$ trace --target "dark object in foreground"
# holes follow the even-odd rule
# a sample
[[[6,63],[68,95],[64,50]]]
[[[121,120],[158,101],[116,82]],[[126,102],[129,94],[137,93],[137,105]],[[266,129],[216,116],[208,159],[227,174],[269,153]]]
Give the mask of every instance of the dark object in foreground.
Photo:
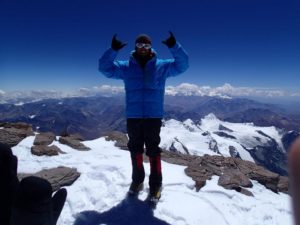
[[[8,145],[0,143],[0,175],[1,179],[0,192],[0,224],[3,225],[8,225],[9,223],[11,211],[12,200],[19,183],[17,176],[17,165],[18,161],[16,156],[14,156],[11,149]]]
[[[290,181],[291,187],[291,192],[293,204],[294,215],[295,219],[295,223],[296,225],[300,225],[300,138],[298,138],[293,144],[290,150],[289,155],[289,161],[290,177],[291,183]]]
[[[13,204],[11,216],[11,221],[10,225],[56,225],[59,216],[61,212],[64,205],[66,199],[67,193],[66,189],[63,188],[56,192],[52,198],[52,188],[50,183],[46,180],[38,177],[31,176],[23,179],[20,183],[19,187],[17,191],[15,200]]]

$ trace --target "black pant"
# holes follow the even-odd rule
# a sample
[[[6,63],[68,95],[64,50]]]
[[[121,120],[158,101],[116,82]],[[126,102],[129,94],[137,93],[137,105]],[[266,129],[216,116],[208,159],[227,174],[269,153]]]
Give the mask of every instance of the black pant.
[[[156,156],[160,154],[161,150],[159,147],[160,139],[160,134],[161,124],[162,126],[161,118],[128,118],[127,121],[127,130],[129,138],[128,147],[130,152],[135,153],[143,153],[144,151],[144,143],[146,147],[146,155],[150,157],[152,156]]]
[[[146,119],[138,118],[131,118],[127,120],[127,129],[129,138],[128,147],[131,154],[132,166],[132,181],[137,183],[141,183],[144,181],[145,175],[143,164],[143,158],[142,154],[144,153],[144,144],[146,147],[146,154],[149,158],[151,170],[149,180],[150,191],[155,188],[161,186],[162,182],[161,163],[160,155],[161,151],[159,147],[160,139],[160,131],[162,123],[160,118],[144,118]]]

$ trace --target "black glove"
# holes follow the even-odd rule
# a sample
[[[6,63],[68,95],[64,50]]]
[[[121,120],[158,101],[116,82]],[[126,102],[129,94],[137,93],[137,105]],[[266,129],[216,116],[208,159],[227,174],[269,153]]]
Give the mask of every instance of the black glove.
[[[127,45],[127,43],[123,43],[120,41],[116,39],[117,34],[116,33],[113,37],[111,45],[111,48],[115,50],[116,51],[120,50],[122,48],[126,45]]]
[[[170,31],[169,30],[170,36],[170,37],[163,41],[161,42],[166,45],[167,45],[168,48],[172,48],[176,43],[176,40],[172,32]]]
[[[50,183],[46,180],[38,177],[31,176],[22,179],[20,183],[19,188],[16,194],[12,209],[10,225],[29,225],[33,224],[52,225],[56,225],[59,216],[63,208],[66,199],[67,193],[66,189],[62,188],[55,193],[52,198],[52,188]]]

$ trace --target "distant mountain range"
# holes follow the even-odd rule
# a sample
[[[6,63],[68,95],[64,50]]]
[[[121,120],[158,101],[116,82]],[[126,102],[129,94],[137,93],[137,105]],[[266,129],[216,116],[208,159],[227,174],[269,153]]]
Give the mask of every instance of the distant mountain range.
[[[62,132],[79,133],[87,139],[91,139],[99,137],[108,131],[114,130],[126,132],[125,119],[124,95],[118,95],[109,97],[98,96],[90,97],[80,97],[56,99],[49,99],[23,104],[0,104],[0,121],[5,122],[16,122],[20,121],[32,124],[34,129],[41,131],[52,131],[59,135]],[[211,112],[223,121],[237,122],[241,123],[250,122],[258,126],[274,126],[288,131],[292,130],[299,131],[300,123],[300,115],[291,115],[286,111],[278,106],[271,104],[267,104],[247,99],[235,98],[226,98],[202,96],[165,96],[165,119],[175,119],[181,121],[190,119],[196,122]]]

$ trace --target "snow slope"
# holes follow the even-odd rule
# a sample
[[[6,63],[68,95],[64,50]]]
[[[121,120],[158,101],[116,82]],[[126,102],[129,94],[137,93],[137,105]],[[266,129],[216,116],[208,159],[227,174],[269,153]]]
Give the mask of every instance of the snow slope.
[[[154,224],[191,225],[265,225],[292,225],[292,210],[290,204],[290,197],[282,193],[276,194],[254,181],[254,186],[251,190],[255,197],[249,197],[232,190],[227,190],[217,185],[218,176],[214,176],[199,192],[195,192],[194,183],[184,172],[185,167],[162,162],[164,187],[161,200],[154,211],[143,202],[147,196],[147,187],[149,172],[149,164],[144,162],[146,175],[145,188],[136,200],[125,198],[131,179],[131,168],[129,152],[118,149],[112,141],[107,141],[103,138],[82,142],[92,150],[81,152],[73,149],[56,141],[52,143],[68,154],[61,154],[57,156],[35,156],[30,153],[30,149],[33,144],[34,137],[28,137],[12,149],[19,160],[18,172],[32,173],[47,168],[61,166],[76,167],[81,174],[78,180],[72,185],[67,187],[68,197],[58,223],[65,225],[74,224],[74,221],[91,221],[96,218],[95,223],[76,223],[80,224]],[[196,143],[190,142],[196,147]],[[110,221],[119,221],[113,223]]]
[[[186,149],[188,149],[188,153],[194,155],[199,155],[201,156],[205,154],[214,155],[218,154],[217,152],[210,150],[210,145],[217,145],[219,153],[224,156],[230,156],[230,146],[233,146],[239,154],[242,159],[255,162],[253,158],[247,150],[261,145],[261,146],[266,145],[270,140],[269,136],[274,139],[281,150],[285,151],[281,140],[282,136],[276,127],[260,127],[256,126],[251,123],[232,123],[219,120],[213,113],[206,115],[198,124],[189,119],[183,122],[172,119],[164,122],[164,125],[161,130],[162,139],[160,144],[162,148],[170,150],[174,147],[178,151],[182,153],[187,153]],[[221,132],[229,136],[227,137],[221,136],[216,133]],[[224,129],[219,129],[221,125]]]

